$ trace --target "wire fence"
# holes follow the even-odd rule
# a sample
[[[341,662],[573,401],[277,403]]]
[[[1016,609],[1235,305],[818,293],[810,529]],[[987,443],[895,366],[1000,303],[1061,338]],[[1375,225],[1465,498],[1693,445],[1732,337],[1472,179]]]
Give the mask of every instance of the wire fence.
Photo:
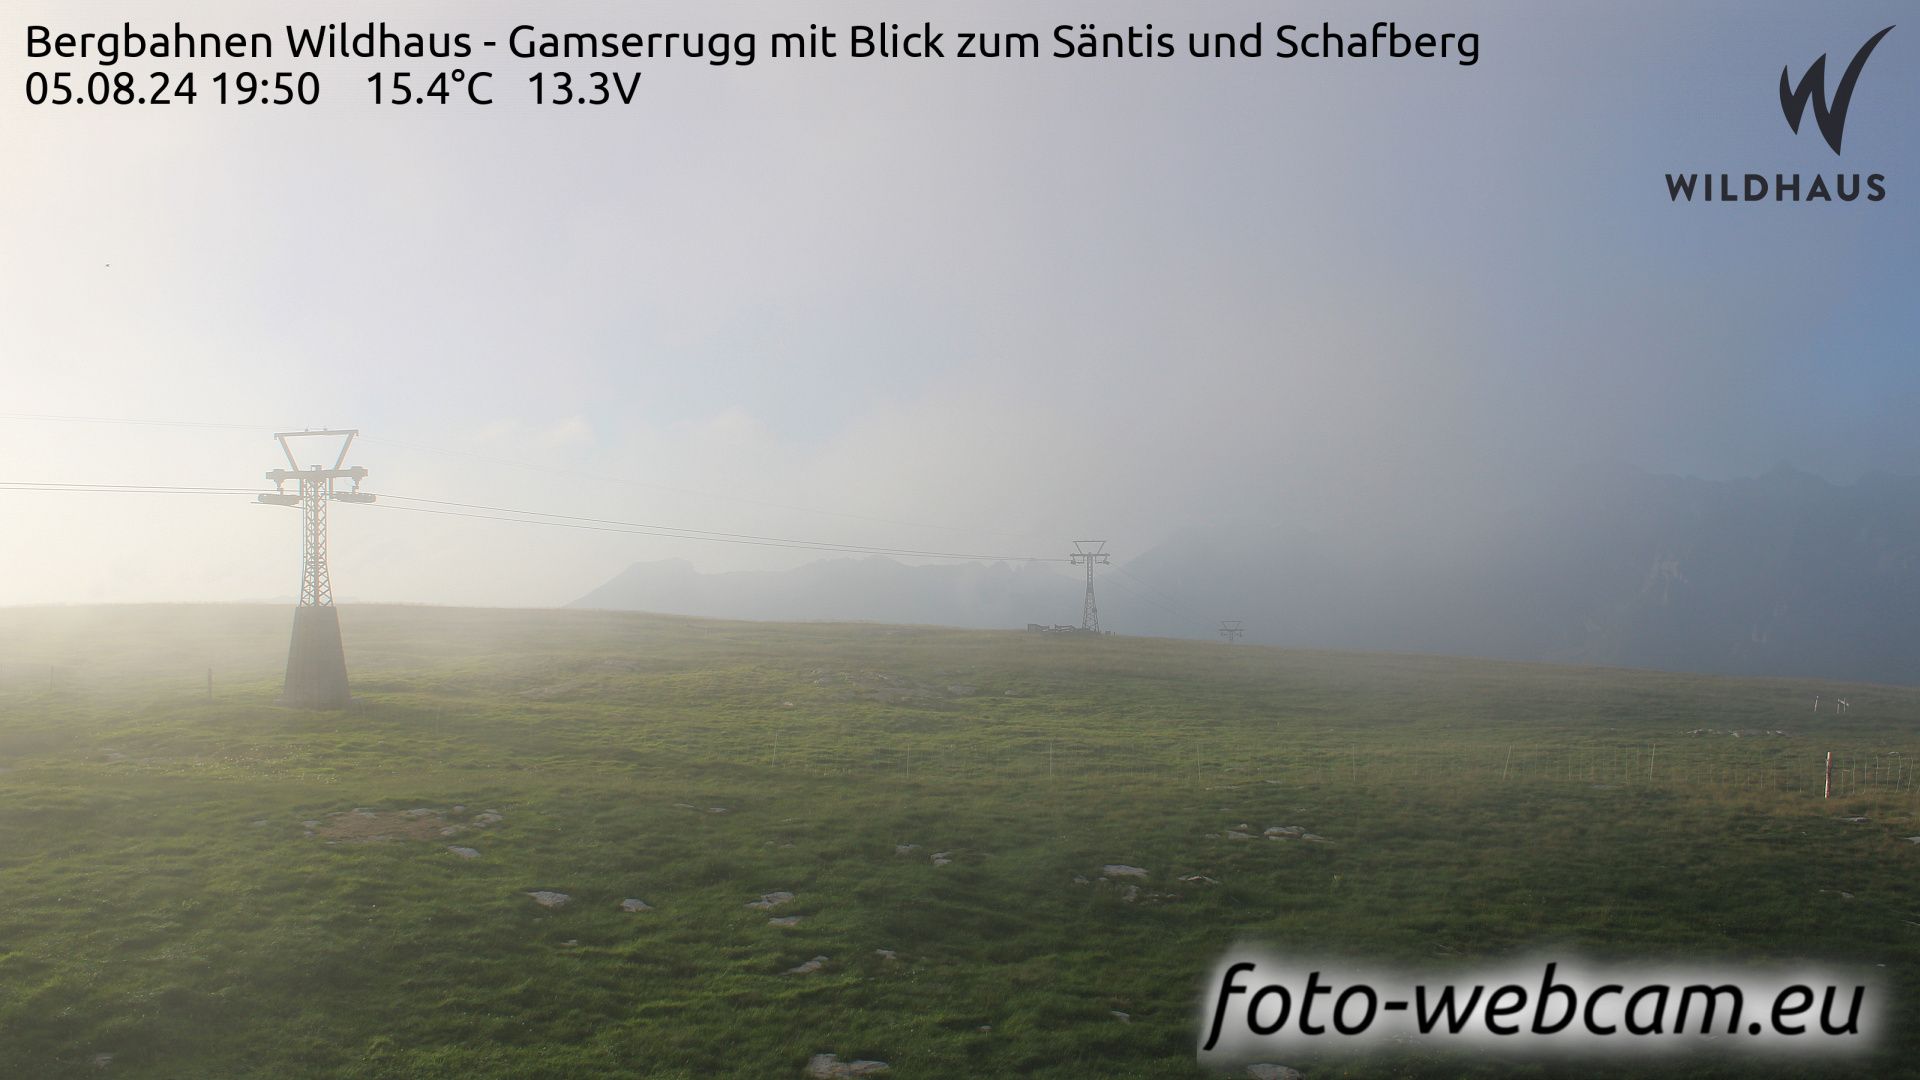
[[[1511,786],[1655,793],[1768,794],[1920,805],[1920,740],[1909,742],[1883,729],[1844,739],[1761,731],[1698,731],[1651,738],[1588,738],[1564,727],[1552,737],[1509,741],[1482,729],[1457,735],[1432,731],[1391,735],[1368,729],[1344,736],[1295,729],[1286,717],[1155,724],[1139,717],[1115,718],[1112,736],[1087,733],[1095,714],[1067,713],[1056,723],[975,719],[962,714],[822,716],[777,708],[716,718],[685,706],[657,714],[641,708],[611,723],[599,712],[579,724],[564,718],[569,707],[477,710],[467,703],[407,694],[375,697],[364,714],[389,737],[493,741],[528,750],[530,761],[589,761],[662,771],[721,768],[883,784],[1027,786],[1036,791],[1146,783],[1199,792],[1260,785],[1386,793]],[[92,698],[88,712],[145,711],[118,692],[103,690],[68,667],[15,664],[0,669],[0,689],[14,694],[9,711],[24,721],[42,701],[60,708]],[[216,700],[213,671],[147,685],[163,701]],[[220,700],[244,713],[271,699],[271,690],[256,682],[220,686]]]

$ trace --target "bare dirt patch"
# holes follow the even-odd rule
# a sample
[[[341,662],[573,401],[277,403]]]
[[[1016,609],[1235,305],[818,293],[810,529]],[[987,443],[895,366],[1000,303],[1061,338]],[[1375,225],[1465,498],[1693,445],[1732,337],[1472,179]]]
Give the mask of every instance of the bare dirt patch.
[[[422,807],[404,810],[383,810],[363,807],[329,814],[323,820],[306,822],[308,835],[333,843],[374,843],[401,840],[437,840],[453,836],[474,828],[484,828],[503,819],[492,811],[475,816],[469,821],[462,821],[454,812]]]

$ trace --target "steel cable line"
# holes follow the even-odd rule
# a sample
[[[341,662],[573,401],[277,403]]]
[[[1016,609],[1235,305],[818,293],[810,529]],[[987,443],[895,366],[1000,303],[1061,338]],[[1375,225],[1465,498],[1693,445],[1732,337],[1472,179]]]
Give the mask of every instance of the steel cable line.
[[[1127,571],[1124,567],[1115,566],[1112,572],[1132,583],[1140,591],[1157,597],[1164,602],[1163,606],[1174,609],[1179,607],[1178,602],[1170,595]],[[1192,621],[1197,625],[1204,625],[1204,621],[1195,618],[1189,613],[1182,610],[1174,612],[1184,618]]]
[[[1202,623],[1193,620],[1191,615],[1166,604],[1138,588],[1118,578],[1110,576],[1104,579],[1104,584],[1118,586],[1124,593],[1158,608],[1170,615],[1179,623],[1192,630],[1200,631],[1204,637],[1212,631]]]
[[[272,489],[176,485],[153,485],[122,483],[97,484],[72,482],[44,482],[0,481],[0,490],[22,491],[181,494],[242,495],[271,493]]]
[[[747,535],[666,531],[662,528],[590,518],[580,518],[498,508],[478,508],[498,510],[502,513],[479,513],[377,502],[370,505],[374,508],[432,515],[675,539],[765,547],[858,554],[996,562],[1065,562],[1063,558],[960,553],[838,544],[772,537],[752,537]],[[400,497],[381,495],[386,500]],[[530,516],[504,516],[508,514],[524,514]]]
[[[651,489],[704,498],[796,512],[914,528],[949,531],[966,531],[955,526],[908,521],[751,499],[560,467],[539,464],[383,437],[361,435],[360,442],[478,461],[490,464],[550,474]],[[99,417],[34,413],[0,412],[0,420],[106,424],[267,432],[278,430],[270,426],[227,423],[122,417]],[[1023,535],[999,530],[975,530],[1005,536]]]
[[[429,499],[378,492],[379,498],[471,510],[486,511],[647,530],[658,535],[669,535],[692,539],[733,539],[780,543],[797,543],[839,550],[954,558],[985,559],[998,561],[1065,562],[1065,558],[1025,556],[990,556],[884,546],[836,543],[766,535],[691,529],[658,524],[560,514],[514,508]]]
[[[367,504],[376,508],[472,519],[499,521],[686,540],[815,551],[988,562],[1065,562],[1065,558],[967,553],[806,540],[798,538],[685,529],[656,524],[557,514],[507,507],[381,494],[382,499],[429,504],[425,506],[400,506],[392,502]],[[270,494],[266,489],[178,485],[98,484],[61,482],[0,481],[0,491],[142,494],[247,495]]]
[[[955,526],[903,520],[752,499],[628,478],[491,456],[470,451],[454,450],[376,436],[361,436],[361,442],[467,459],[500,466],[648,489],[773,509],[915,528],[945,531],[964,531]]]

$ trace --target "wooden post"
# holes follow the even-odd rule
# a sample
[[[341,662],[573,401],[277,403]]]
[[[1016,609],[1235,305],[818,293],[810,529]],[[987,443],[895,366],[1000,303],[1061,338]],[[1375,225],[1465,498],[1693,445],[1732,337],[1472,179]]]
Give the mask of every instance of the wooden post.
[[[1828,751],[1826,755],[1825,770],[1825,780],[1823,794],[1823,799],[1830,799],[1832,790],[1832,777],[1833,755],[1832,751]]]

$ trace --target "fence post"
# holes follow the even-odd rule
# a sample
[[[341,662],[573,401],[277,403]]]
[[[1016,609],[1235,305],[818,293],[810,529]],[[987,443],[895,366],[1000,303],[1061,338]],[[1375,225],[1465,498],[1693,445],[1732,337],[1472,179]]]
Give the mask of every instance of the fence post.
[[[1823,799],[1831,799],[1832,782],[1833,752],[1829,750],[1826,754],[1825,769],[1825,779],[1823,793]]]

